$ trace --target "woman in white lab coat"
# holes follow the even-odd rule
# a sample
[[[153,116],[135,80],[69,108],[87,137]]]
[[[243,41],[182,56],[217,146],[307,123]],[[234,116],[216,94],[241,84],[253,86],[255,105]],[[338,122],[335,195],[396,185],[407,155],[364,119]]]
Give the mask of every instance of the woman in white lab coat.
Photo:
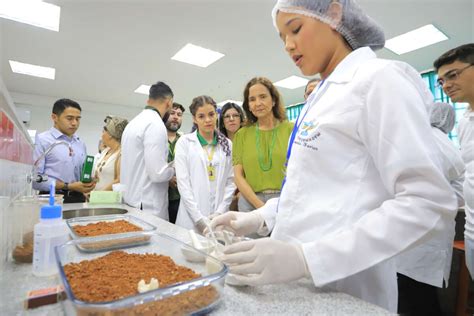
[[[433,233],[444,230],[453,220],[457,207],[455,196],[442,172],[432,131],[429,122],[428,110],[432,105],[432,97],[416,70],[405,63],[378,59],[373,50],[382,48],[385,42],[383,30],[351,0],[279,0],[273,11],[274,22],[288,54],[304,76],[321,75],[322,81],[309,97],[295,125],[288,147],[286,178],[279,199],[270,200],[261,208],[249,213],[229,212],[212,220],[211,227],[233,229],[238,234],[258,233],[263,235],[272,230],[271,237],[237,243],[225,248],[221,259],[228,264],[236,280],[249,285],[287,282],[306,277],[311,278],[316,286],[344,292],[381,306],[393,312],[397,311],[396,257],[405,250],[420,244]]]
[[[175,154],[175,167],[178,187],[181,197],[176,224],[189,229],[193,229],[202,233],[209,223],[209,217],[226,212],[230,205],[235,187],[233,176],[231,148],[231,141],[216,129],[217,116],[215,100],[208,96],[200,96],[193,99],[190,109],[195,124],[198,128],[192,133],[181,136],[176,145]]]

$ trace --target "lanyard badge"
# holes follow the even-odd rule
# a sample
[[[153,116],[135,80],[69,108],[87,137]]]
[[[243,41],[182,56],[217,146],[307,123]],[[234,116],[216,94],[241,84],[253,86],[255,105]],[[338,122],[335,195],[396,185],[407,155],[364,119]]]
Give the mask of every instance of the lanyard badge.
[[[216,170],[212,163],[213,157],[217,146],[216,145],[212,146],[213,145],[208,145],[207,147],[211,146],[209,147],[211,147],[210,153],[207,149],[204,149],[207,155],[208,162],[207,169],[207,170],[209,181],[215,181],[216,179]]]

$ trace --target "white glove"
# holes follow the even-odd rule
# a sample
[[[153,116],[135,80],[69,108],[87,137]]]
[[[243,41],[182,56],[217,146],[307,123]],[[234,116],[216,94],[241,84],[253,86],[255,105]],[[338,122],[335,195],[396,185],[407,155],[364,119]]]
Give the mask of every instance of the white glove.
[[[239,236],[253,234],[251,233],[256,233],[261,230],[264,224],[264,219],[259,213],[255,211],[249,212],[236,212],[230,211],[216,217],[212,219],[210,225],[213,230],[225,230],[232,231],[235,235]]]
[[[206,229],[208,228],[210,224],[210,220],[206,217],[203,217],[195,223],[195,225],[199,233],[203,234],[205,230]]]
[[[210,221],[216,217],[220,215],[222,215],[222,213],[216,212],[212,213],[212,214],[208,216],[208,218]]]
[[[269,238],[263,238],[254,240],[241,242],[225,247],[222,255],[218,257],[230,267],[230,272],[239,283],[250,285],[261,285],[277,283],[283,283],[310,276],[302,248],[299,244],[294,244]]]

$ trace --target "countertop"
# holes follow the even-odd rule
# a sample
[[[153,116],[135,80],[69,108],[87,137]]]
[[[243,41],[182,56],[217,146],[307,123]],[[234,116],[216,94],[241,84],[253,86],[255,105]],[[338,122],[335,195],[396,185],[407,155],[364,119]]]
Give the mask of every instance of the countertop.
[[[391,315],[386,310],[346,294],[341,293],[324,291],[315,287],[308,279],[281,285],[273,285],[254,287],[234,287],[226,285],[224,289],[224,300],[211,315],[273,315],[277,314],[302,315]],[[5,315],[64,315],[61,303],[28,310],[23,309],[23,301],[28,291],[57,285],[61,282],[56,277],[44,278],[32,276],[32,264],[16,264],[9,261],[1,271],[0,278],[0,314]],[[167,234],[185,242],[189,241],[187,230],[156,217],[133,208],[122,205],[107,205],[65,204],[64,211],[88,207],[101,208],[117,207],[127,209],[129,213],[139,217],[157,226],[158,231]]]

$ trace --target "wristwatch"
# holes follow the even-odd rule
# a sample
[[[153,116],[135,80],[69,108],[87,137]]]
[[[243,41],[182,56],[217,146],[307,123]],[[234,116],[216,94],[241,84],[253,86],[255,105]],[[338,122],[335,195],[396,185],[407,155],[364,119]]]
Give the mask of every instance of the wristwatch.
[[[64,183],[63,190],[67,191],[69,188],[69,186],[68,188],[69,183],[65,182]]]

